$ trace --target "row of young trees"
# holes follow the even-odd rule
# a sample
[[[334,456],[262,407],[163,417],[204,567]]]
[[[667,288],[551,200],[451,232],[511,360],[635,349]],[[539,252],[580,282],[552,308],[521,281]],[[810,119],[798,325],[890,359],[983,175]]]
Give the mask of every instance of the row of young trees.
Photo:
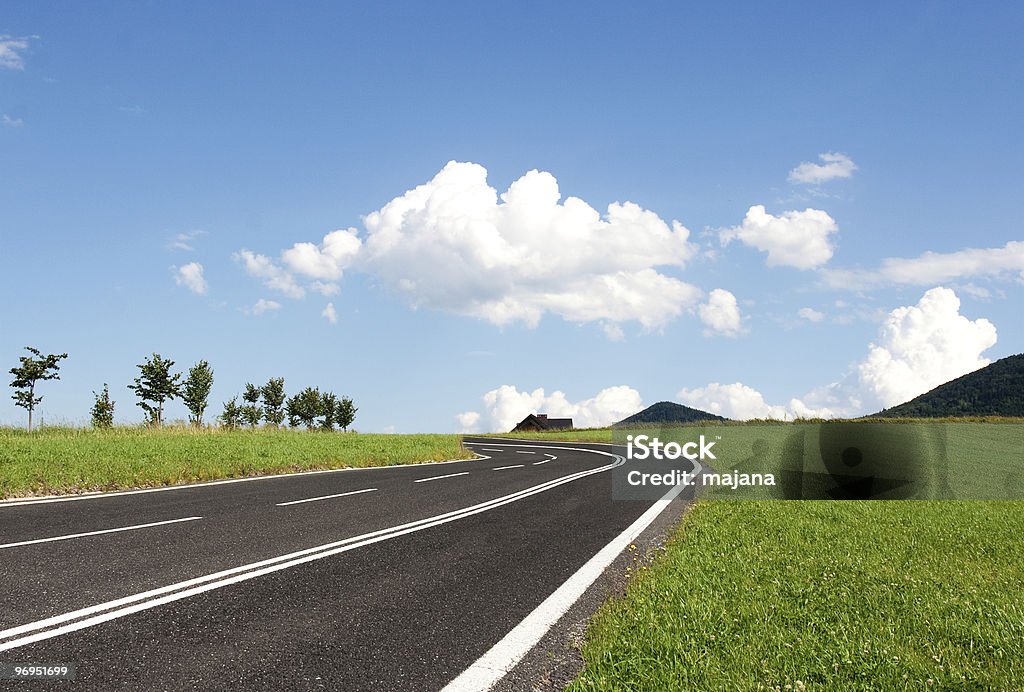
[[[223,404],[223,411],[218,418],[223,427],[231,429],[246,425],[254,429],[262,422],[271,427],[280,427],[286,419],[293,428],[303,425],[310,429],[334,430],[336,426],[347,431],[354,420],[357,409],[351,399],[308,387],[292,397],[286,397],[284,378],[271,378],[264,386],[246,383],[242,396],[243,403],[239,405],[237,396]],[[147,424],[156,427],[163,425],[165,403],[180,398],[188,410],[190,423],[196,426],[202,426],[215,373],[207,361],[199,361],[188,370],[187,376],[172,371],[175,362],[154,353],[139,365],[139,375],[128,388],[140,399],[136,404],[144,410]],[[59,379],[59,363],[67,357],[66,353],[45,355],[33,347],[26,347],[30,355],[21,357],[19,366],[9,371],[14,376],[11,385],[16,390],[13,398],[17,405],[28,410],[28,430],[32,430],[33,412],[43,398],[35,392],[38,382]],[[113,424],[115,402],[110,395],[109,386],[105,383],[101,392],[93,392],[94,402],[91,411],[92,426],[99,428],[110,428]]]
[[[354,420],[357,408],[349,397],[338,397],[332,392],[321,392],[318,388],[308,387],[292,397],[285,398],[283,378],[273,378],[261,387],[247,383],[242,396],[242,404],[238,404],[238,396],[226,402],[219,420],[225,427],[234,428],[245,425],[256,427],[262,419],[267,425],[276,427],[282,424],[286,416],[291,427],[303,425],[310,430],[319,429],[330,431],[338,427],[347,430]]]

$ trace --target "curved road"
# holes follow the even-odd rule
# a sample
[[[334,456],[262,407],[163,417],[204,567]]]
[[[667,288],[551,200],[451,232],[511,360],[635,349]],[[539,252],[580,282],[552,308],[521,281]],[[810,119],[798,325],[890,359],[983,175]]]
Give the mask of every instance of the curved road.
[[[636,462],[625,463],[622,447],[467,437],[466,444],[483,458],[468,461],[301,474],[144,491],[0,503],[0,664],[73,663],[77,681],[52,685],[110,689],[405,689],[485,689],[511,667],[622,547],[623,532],[640,530],[667,502],[616,499],[613,487]],[[684,488],[681,499],[692,498],[693,488]],[[25,684],[0,680],[0,687]]]

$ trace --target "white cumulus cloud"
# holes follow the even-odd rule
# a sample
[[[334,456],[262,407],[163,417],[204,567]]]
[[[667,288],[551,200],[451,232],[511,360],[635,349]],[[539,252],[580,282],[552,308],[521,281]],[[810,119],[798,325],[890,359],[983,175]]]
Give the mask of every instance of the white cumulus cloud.
[[[197,229],[191,231],[176,234],[167,245],[167,249],[175,250],[190,251],[194,250],[194,242],[199,238],[207,234],[204,230]]]
[[[368,233],[359,266],[379,277],[411,304],[482,318],[500,326],[518,321],[533,326],[548,312],[572,321],[622,322],[634,319],[649,328],[660,327],[693,306],[701,294],[698,288],[658,271],[658,267],[682,267],[695,253],[688,229],[678,222],[666,223],[654,213],[630,202],[610,204],[603,215],[578,197],[562,198],[556,179],[549,173],[533,170],[520,177],[501,195],[487,183],[487,170],[478,164],[450,162],[430,181],[404,193],[363,219]]]
[[[821,163],[803,162],[789,172],[788,180],[792,183],[810,184],[814,185],[840,178],[849,178],[857,168],[856,164],[845,154],[828,152],[818,155]]]
[[[867,414],[905,402],[942,384],[985,366],[991,362],[982,354],[997,343],[996,327],[984,318],[972,320],[960,313],[960,302],[954,291],[943,287],[928,290],[915,305],[898,307],[889,312],[864,358],[852,364],[846,374],[834,382],[814,389],[799,398],[793,398],[785,405],[768,403],[759,391],[742,383],[724,384],[712,383],[702,387],[681,390],[677,396],[686,404],[735,419],[770,418],[852,417]]]
[[[812,322],[819,322],[823,320],[826,314],[809,307],[803,307],[798,310],[798,316],[803,319]]]
[[[204,277],[204,270],[203,265],[197,262],[192,262],[180,267],[172,267],[176,284],[185,287],[189,290],[199,295],[204,295],[207,291],[208,285]]]
[[[247,314],[257,315],[261,315],[267,312],[281,309],[281,304],[275,301],[261,298],[250,308],[246,310]]]
[[[691,389],[684,388],[677,395],[682,402],[690,406],[726,417],[741,420],[757,418],[771,418],[782,419],[786,412],[785,407],[768,405],[759,391],[741,383],[723,384],[715,382],[702,387]]]
[[[330,282],[314,281],[309,288],[319,293],[325,297],[329,297],[337,294],[341,291],[337,283]]]
[[[262,279],[266,287],[279,292],[290,298],[298,299],[305,297],[305,289],[296,283],[294,276],[282,268],[269,258],[246,249],[242,249],[234,255],[235,259],[243,263],[246,272],[255,277]]]
[[[815,406],[797,398],[791,398],[787,404],[772,404],[767,402],[761,392],[740,382],[725,384],[714,382],[701,387],[690,389],[684,388],[677,395],[682,402],[690,406],[736,420],[764,419],[791,420],[798,418],[828,418],[836,416],[836,412],[824,406]]]
[[[742,330],[742,320],[737,301],[732,293],[724,289],[713,289],[710,294],[707,302],[699,305],[697,309],[699,318],[709,328],[705,331],[705,335],[737,336]]]
[[[548,395],[542,387],[531,391],[519,391],[514,385],[504,385],[486,393],[482,398],[484,405],[484,413],[470,411],[459,414],[457,418],[464,431],[477,432],[507,432],[530,413],[544,413],[556,418],[571,417],[576,428],[607,426],[643,409],[642,400],[638,391],[628,386],[622,385],[605,388],[591,398],[575,402],[569,401],[563,392],[557,390]]]
[[[24,125],[23,119],[18,117],[12,117],[5,113],[0,117],[0,118],[5,126],[14,127],[20,127]]]
[[[326,306],[321,313],[321,316],[325,318],[326,320],[332,324],[337,324],[337,314],[334,306],[332,302],[329,302]]]
[[[23,53],[28,50],[29,40],[27,37],[15,37],[7,35],[0,35],[0,68],[15,70],[20,70],[24,69],[24,58]]]
[[[886,407],[902,403],[946,382],[985,366],[991,362],[981,354],[997,342],[997,330],[991,322],[983,318],[972,320],[960,314],[960,301],[952,289],[937,287],[927,291],[915,306],[898,307],[890,313],[881,327],[878,340],[870,345],[868,356],[856,367],[860,386]]]
[[[915,258],[884,258],[879,269],[871,270],[825,269],[822,274],[827,285],[834,288],[863,290],[888,285],[927,285],[974,277],[990,277],[1009,276],[1019,278],[1024,277],[1024,241],[1010,241],[1002,248],[970,248],[948,253],[926,252]]]
[[[469,433],[480,432],[478,426],[481,416],[478,412],[468,411],[456,415],[456,419],[458,423],[458,432],[463,433]]]
[[[606,323],[602,325],[602,329],[609,340],[615,342],[623,341],[625,337],[625,334],[621,326],[615,323]]]
[[[804,270],[811,269],[824,264],[832,257],[834,250],[830,236],[838,231],[837,223],[824,211],[810,208],[800,211],[785,211],[780,217],[768,213],[762,204],[750,207],[741,225],[723,230],[719,234],[723,246],[736,239],[746,245],[768,253],[766,264],[770,266],[789,266]]]
[[[291,271],[313,279],[324,281],[335,281],[341,278],[344,269],[349,266],[358,253],[362,244],[354,227],[343,230],[337,230],[327,234],[319,245],[307,242],[296,243],[289,249],[282,253],[282,261]]]

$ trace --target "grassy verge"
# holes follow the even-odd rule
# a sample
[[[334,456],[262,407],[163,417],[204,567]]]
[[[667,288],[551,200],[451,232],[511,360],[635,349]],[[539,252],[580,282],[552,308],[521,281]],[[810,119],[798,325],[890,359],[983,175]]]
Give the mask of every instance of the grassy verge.
[[[611,428],[595,428],[593,429],[577,429],[560,431],[538,432],[497,433],[485,435],[493,437],[502,437],[527,440],[548,441],[563,441],[613,443],[613,432]]]
[[[215,430],[119,428],[108,431],[65,428],[47,428],[30,435],[20,430],[0,429],[0,497],[167,485],[275,473],[323,469],[376,466],[446,460],[473,456],[463,448],[458,435],[393,435],[344,433],[313,433],[291,430],[221,431]]]
[[[574,691],[624,689],[803,689],[836,690],[915,689],[1024,689],[1024,501],[993,499],[1022,497],[1020,481],[1024,468],[1024,426],[956,421],[935,428],[935,422],[881,429],[882,436],[898,433],[932,444],[923,459],[946,466],[954,497],[986,499],[934,501],[739,501],[731,490],[708,490],[677,531],[664,553],[632,580],[624,597],[606,604],[591,624],[583,653],[585,668],[572,687]],[[822,432],[811,426],[750,425],[711,429],[664,430],[662,439],[691,438],[699,432],[718,436],[716,470],[776,471],[794,434],[805,440],[808,464]]]
[[[626,598],[609,603],[592,622],[582,654],[587,665],[571,690],[653,689],[1020,689],[1024,683],[1024,541],[1024,502],[776,502],[706,501],[693,508],[664,555],[631,582]]]

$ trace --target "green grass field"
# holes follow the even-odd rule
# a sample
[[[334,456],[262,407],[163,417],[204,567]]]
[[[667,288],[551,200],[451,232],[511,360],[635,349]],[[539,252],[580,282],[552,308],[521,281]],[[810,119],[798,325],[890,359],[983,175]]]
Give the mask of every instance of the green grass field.
[[[1024,689],[1024,526],[1024,501],[971,500],[837,501],[740,501],[732,490],[707,492],[685,519],[664,551],[632,580],[624,597],[608,603],[591,623],[582,653],[586,666],[571,690],[775,689],[782,690]],[[924,461],[946,463],[953,497],[1022,497],[1024,427],[1020,424],[956,423],[903,423],[880,430],[882,435],[904,435],[927,444]],[[665,430],[663,439],[691,437],[700,432],[721,436],[715,470],[776,471],[788,440],[795,434],[813,441],[820,431],[799,426],[749,425]]]
[[[544,441],[544,440],[607,443],[613,442],[613,432],[611,428],[597,428],[593,429],[579,429],[545,432],[494,433],[485,435],[491,437],[503,437],[516,439]]]
[[[607,604],[591,623],[582,653],[586,666],[571,690],[784,690],[1023,689],[1024,680],[1024,503],[937,501],[840,502],[818,501],[703,501],[690,512],[663,554],[631,581],[625,597]]]
[[[22,430],[0,429],[0,498],[36,494],[49,494],[178,484],[227,478],[309,470],[392,465],[472,457],[456,435],[398,435],[310,432],[291,430],[219,430],[120,428],[104,431],[69,428],[45,428],[30,435]]]

